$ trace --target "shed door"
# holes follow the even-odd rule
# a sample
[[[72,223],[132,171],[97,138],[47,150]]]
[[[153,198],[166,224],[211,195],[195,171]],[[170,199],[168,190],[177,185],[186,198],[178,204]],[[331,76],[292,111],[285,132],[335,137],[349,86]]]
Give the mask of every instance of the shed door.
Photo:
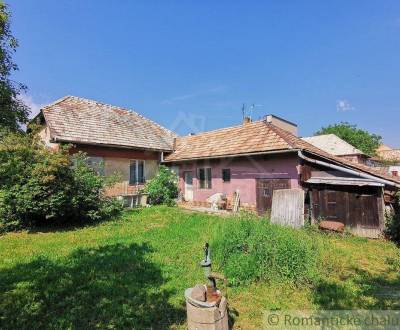
[[[290,189],[290,179],[256,179],[256,198],[257,210],[258,214],[265,214],[267,210],[271,210],[272,205],[272,201],[273,191],[280,189]]]
[[[311,196],[312,202],[312,214],[314,220],[328,220],[341,222],[348,226],[359,226],[367,228],[378,228],[380,224],[380,215],[379,204],[381,201],[379,197],[379,192],[376,188],[366,187],[352,188],[354,187],[333,187],[329,188],[323,186],[319,187],[313,187]]]

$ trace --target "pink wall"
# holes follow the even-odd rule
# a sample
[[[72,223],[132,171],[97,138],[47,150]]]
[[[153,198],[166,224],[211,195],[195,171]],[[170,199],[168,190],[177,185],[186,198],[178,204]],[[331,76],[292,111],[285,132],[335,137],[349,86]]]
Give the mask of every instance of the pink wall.
[[[180,186],[181,191],[184,192],[184,171],[193,171],[193,197],[194,201],[204,201],[210,196],[216,193],[223,193],[231,196],[238,188],[240,194],[241,202],[255,205],[256,201],[256,178],[276,179],[280,179],[284,178],[291,179],[291,188],[298,188],[298,174],[297,170],[298,162],[298,158],[296,154],[292,153],[252,157],[245,157],[229,159],[218,159],[205,161],[177,163],[173,166],[179,166]],[[197,169],[201,167],[211,167],[212,175],[212,189],[200,189],[197,177]],[[229,168],[231,171],[231,182],[223,182],[222,177],[222,168]]]

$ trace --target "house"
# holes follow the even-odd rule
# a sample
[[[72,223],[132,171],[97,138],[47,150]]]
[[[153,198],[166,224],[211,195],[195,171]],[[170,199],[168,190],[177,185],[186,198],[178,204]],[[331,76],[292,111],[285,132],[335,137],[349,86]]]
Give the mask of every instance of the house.
[[[323,135],[319,135],[310,137],[303,137],[302,139],[307,142],[324,151],[331,154],[348,160],[357,163],[365,164],[369,158],[369,156],[334,134],[327,134]]]
[[[157,173],[158,167],[164,152],[172,152],[175,134],[163,127],[133,111],[74,96],[66,96],[42,108],[39,114],[32,121],[43,126],[38,133],[44,143],[51,148],[56,148],[61,144],[72,144],[70,152],[75,153],[80,151],[87,153],[89,164],[106,175],[111,175],[115,173],[121,176],[121,182],[107,192],[111,195],[126,195],[133,194]]]
[[[185,201],[207,204],[207,198],[216,193],[231,195],[237,191],[240,195],[241,207],[263,214],[271,208],[273,191],[277,189],[296,188],[303,189],[306,193],[306,210],[313,221],[324,219],[340,221],[357,233],[366,236],[378,236],[384,227],[384,219],[385,205],[390,206],[394,193],[400,186],[400,178],[395,178],[377,171],[370,167],[327,153],[295,135],[296,129],[294,124],[288,129],[289,122],[274,116],[269,116],[263,120],[251,122],[246,119],[242,125],[176,138],[173,152],[165,156],[164,163],[174,168],[179,174],[179,184]]]
[[[368,165],[372,166],[381,171],[397,177],[400,176],[400,149],[393,149],[386,145],[382,144],[376,149],[376,155],[372,157],[368,160]]]
[[[391,175],[396,176],[400,176],[400,149],[393,149],[386,145],[381,144],[377,150],[377,156],[373,158],[375,162],[386,168],[386,169]]]
[[[88,154],[90,165],[107,175],[119,173],[122,181],[107,193],[114,195],[134,196],[147,180],[155,176],[160,162],[169,166],[178,174],[182,199],[189,203],[197,203],[208,205],[207,198],[219,192],[231,197],[235,193],[240,196],[240,207],[263,214],[271,208],[273,192],[278,189],[296,188],[304,190],[306,197],[304,202],[306,211],[312,220],[325,219],[343,222],[356,233],[367,236],[378,236],[384,227],[384,210],[394,202],[394,195],[400,186],[400,179],[366,166],[332,154],[320,149],[297,136],[297,125],[271,114],[262,120],[252,122],[248,118],[240,125],[192,135],[179,137],[172,132],[135,112],[95,101],[72,96],[67,96],[41,109],[34,121],[42,126],[39,134],[44,143],[51,148],[56,148],[61,144],[71,144],[70,153],[82,151]]]

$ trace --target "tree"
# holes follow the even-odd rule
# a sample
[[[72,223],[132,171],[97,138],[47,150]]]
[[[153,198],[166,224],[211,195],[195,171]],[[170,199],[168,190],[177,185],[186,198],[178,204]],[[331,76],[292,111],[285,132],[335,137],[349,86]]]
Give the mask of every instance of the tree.
[[[313,135],[334,134],[360,150],[366,154],[372,156],[376,155],[376,150],[381,143],[382,137],[359,128],[355,125],[350,124],[346,122],[341,122],[341,123],[330,125],[326,127],[323,127]]]
[[[26,90],[26,86],[16,82],[11,79],[11,75],[13,72],[18,70],[18,66],[12,61],[12,56],[18,46],[18,40],[11,34],[10,25],[10,17],[11,15],[7,5],[0,1],[0,128],[6,128],[13,131],[20,130],[21,124],[28,122],[29,108],[17,97]]]

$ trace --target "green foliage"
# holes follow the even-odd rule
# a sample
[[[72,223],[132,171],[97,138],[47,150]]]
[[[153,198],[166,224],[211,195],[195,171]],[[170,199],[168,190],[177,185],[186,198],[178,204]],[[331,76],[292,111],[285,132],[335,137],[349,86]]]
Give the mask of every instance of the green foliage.
[[[253,218],[245,220],[241,219],[227,221],[219,229],[212,243],[213,258],[222,268],[225,274],[233,285],[250,283],[250,282],[267,280],[271,282],[292,282],[298,284],[312,281],[316,274],[316,264],[317,248],[305,232],[270,224],[267,220],[258,220]]]
[[[387,237],[398,244],[400,244],[400,194],[399,192],[396,196],[396,201],[394,204],[394,209],[392,213],[386,215],[385,233]]]
[[[126,211],[123,217],[91,226],[58,231],[46,230],[5,234],[0,237],[0,329],[7,329],[172,329],[187,329],[183,291],[197,283],[205,283],[204,273],[199,263],[204,257],[203,247],[205,242],[220,231],[219,226],[231,226],[234,219],[161,206]],[[273,283],[265,281],[228,288],[230,311],[237,311],[234,321],[234,329],[261,329],[264,323],[263,310],[279,309],[284,310],[352,309],[400,309],[400,304],[397,293],[400,286],[399,270],[400,251],[393,243],[382,240],[360,240],[355,238],[321,234],[317,232],[306,232],[310,239],[320,244],[318,263],[319,281],[313,285],[294,285],[290,282]],[[212,250],[213,270],[218,271],[214,256]],[[225,292],[223,285],[218,281],[221,290]]]
[[[120,208],[116,201],[106,198],[103,194],[103,189],[105,185],[105,179],[97,174],[86,165],[85,158],[81,153],[72,159],[67,148],[62,148],[58,151],[53,151],[46,148],[32,135],[27,135],[20,133],[11,133],[3,136],[0,140],[0,230],[4,231],[43,225],[70,223],[83,223],[103,219],[119,212]]]
[[[150,203],[155,205],[160,204],[165,204],[171,206],[175,204],[175,200],[178,195],[177,176],[167,167],[161,164],[158,174],[145,185],[144,192],[149,194]]]
[[[376,150],[381,143],[382,137],[359,128],[355,125],[350,124],[346,122],[341,122],[341,123],[330,125],[321,129],[315,133],[315,135],[334,134],[360,150],[366,154],[372,156],[376,154]]]
[[[10,28],[10,12],[7,5],[0,1],[0,106],[0,127],[7,128],[14,131],[20,129],[20,123],[27,123],[29,111],[28,107],[17,97],[26,90],[26,86],[14,82],[11,78],[11,74],[18,69],[17,65],[12,61],[12,56],[18,46],[17,40],[12,36]]]

